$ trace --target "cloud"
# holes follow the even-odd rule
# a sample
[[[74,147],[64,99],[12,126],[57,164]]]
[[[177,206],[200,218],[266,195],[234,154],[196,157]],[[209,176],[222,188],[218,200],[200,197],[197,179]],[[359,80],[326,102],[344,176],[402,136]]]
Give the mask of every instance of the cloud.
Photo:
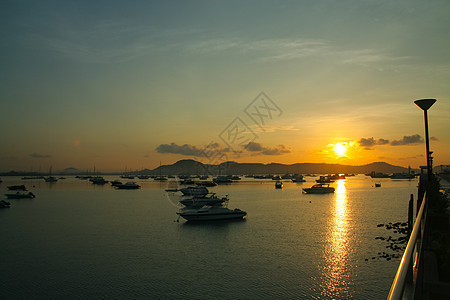
[[[407,136],[403,136],[403,138],[399,140],[395,140],[391,141],[390,145],[394,146],[405,145],[412,145],[419,144],[424,142],[423,138],[418,134],[414,134],[416,135]]]
[[[365,148],[367,150],[371,150],[372,147],[376,145],[385,145],[389,143],[389,140],[388,140],[381,138],[377,140],[376,140],[372,137],[370,138],[361,138],[361,139],[357,141],[361,147]]]
[[[48,154],[43,154],[33,153],[29,155],[30,157],[35,158],[49,158],[52,156]]]
[[[413,134],[415,135],[408,136],[404,136],[401,138],[402,139],[389,141],[388,139],[381,138],[377,139],[377,140],[372,137],[370,138],[362,138],[358,140],[359,146],[365,149],[366,150],[372,150],[373,147],[379,145],[389,145],[393,146],[406,145],[414,145],[419,144],[424,142],[423,138],[418,134]],[[437,140],[436,138],[432,138],[433,140]]]
[[[171,144],[160,144],[155,150],[159,153],[168,153],[185,155],[190,156],[200,156],[202,152],[202,149],[200,149],[195,146],[187,144],[181,145],[176,145],[178,144],[172,142]]]
[[[245,148],[247,151],[252,152],[253,155],[280,155],[291,152],[289,148],[284,145],[278,145],[278,146],[274,148],[266,147],[259,143],[253,142],[249,142]]]

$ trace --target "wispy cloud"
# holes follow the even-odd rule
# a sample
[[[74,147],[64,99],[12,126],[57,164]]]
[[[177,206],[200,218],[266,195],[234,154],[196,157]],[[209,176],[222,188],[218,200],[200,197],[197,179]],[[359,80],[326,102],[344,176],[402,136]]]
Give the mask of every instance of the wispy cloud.
[[[250,142],[245,146],[245,150],[246,150],[252,153],[252,155],[280,155],[288,153],[292,152],[291,151],[287,146],[283,145],[279,145],[273,148],[264,146],[262,144],[255,142]]]
[[[49,154],[43,154],[33,153],[29,155],[30,157],[35,158],[41,159],[42,158],[48,158],[53,157]]]
[[[202,149],[199,148],[195,146],[187,144],[179,145],[175,143],[172,142],[171,144],[160,144],[155,150],[159,153],[164,153],[179,154],[189,156],[200,156],[202,153]]]

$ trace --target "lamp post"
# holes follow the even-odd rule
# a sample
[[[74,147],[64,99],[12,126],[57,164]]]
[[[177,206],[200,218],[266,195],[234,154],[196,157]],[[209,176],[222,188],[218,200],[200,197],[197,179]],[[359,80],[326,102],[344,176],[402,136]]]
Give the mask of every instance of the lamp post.
[[[424,111],[425,132],[426,152],[427,166],[427,170],[428,180],[430,180],[430,177],[432,173],[431,157],[431,153],[429,147],[429,141],[428,122],[427,111],[436,101],[436,99],[420,99],[422,100],[417,100],[413,102]]]

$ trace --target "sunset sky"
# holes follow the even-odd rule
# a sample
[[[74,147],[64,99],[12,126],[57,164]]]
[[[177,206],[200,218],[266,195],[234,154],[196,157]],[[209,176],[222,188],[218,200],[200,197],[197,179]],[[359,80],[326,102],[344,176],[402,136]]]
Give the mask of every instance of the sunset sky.
[[[359,165],[379,161],[416,168],[425,164],[423,112],[412,101],[423,98],[434,98],[438,100],[429,111],[430,136],[435,165],[450,163],[450,0],[421,1],[417,0],[261,1],[38,1],[3,0],[0,5],[0,105],[1,146],[0,151],[0,171],[19,170],[59,170],[70,167],[105,171],[150,168],[184,159],[194,159],[211,163],[229,160],[240,162],[283,163],[309,162]]]

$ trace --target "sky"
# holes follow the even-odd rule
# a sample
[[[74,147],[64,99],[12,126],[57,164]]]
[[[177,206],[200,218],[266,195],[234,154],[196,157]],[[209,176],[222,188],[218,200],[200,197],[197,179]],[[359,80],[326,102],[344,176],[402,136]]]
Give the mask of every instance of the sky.
[[[359,165],[381,161],[400,166],[417,168],[426,164],[425,155],[423,111],[414,104],[414,100],[426,98],[438,99],[428,112],[431,144],[435,165],[450,164],[450,2],[446,0],[373,0],[225,1],[47,1],[4,0],[0,4],[0,122],[2,145],[0,149],[0,171],[60,170],[70,167],[87,170],[115,171],[156,167],[183,159],[194,159],[207,163],[220,163],[225,161],[293,164],[305,162]]]

